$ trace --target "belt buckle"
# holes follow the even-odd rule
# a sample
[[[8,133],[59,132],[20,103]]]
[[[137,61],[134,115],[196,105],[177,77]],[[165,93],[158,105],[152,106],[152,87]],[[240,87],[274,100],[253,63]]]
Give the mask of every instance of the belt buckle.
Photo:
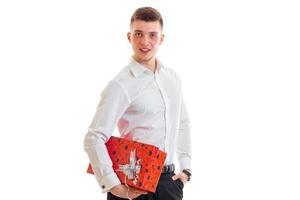
[[[169,164],[171,165],[165,165],[162,169],[162,173],[169,173],[175,171],[175,165],[173,164]]]
[[[169,165],[169,172],[173,172],[174,170],[174,164],[170,164],[172,165]]]

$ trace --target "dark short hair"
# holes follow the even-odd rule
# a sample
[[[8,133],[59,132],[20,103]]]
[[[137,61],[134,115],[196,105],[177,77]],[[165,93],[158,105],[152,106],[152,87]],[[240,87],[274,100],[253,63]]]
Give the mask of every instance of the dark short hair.
[[[150,7],[143,7],[136,9],[131,18],[130,26],[135,20],[141,20],[146,22],[150,22],[159,21],[160,24],[162,29],[163,29],[163,20],[159,11],[154,8]]]

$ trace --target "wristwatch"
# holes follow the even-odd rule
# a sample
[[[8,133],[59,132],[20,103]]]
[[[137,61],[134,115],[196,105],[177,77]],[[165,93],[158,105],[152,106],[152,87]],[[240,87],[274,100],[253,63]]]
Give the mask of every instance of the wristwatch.
[[[186,181],[190,181],[192,175],[190,169],[183,169],[182,172],[183,173],[187,175],[188,176],[188,180]]]

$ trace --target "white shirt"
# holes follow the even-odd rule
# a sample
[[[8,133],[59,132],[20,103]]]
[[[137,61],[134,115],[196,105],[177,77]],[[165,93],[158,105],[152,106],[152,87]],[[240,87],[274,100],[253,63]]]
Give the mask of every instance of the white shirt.
[[[117,125],[121,137],[145,143],[154,145],[167,153],[165,164],[167,165],[173,163],[173,159],[175,152],[181,169],[191,168],[191,156],[189,120],[181,89],[181,82],[174,70],[165,67],[157,59],[157,68],[154,74],[151,70],[137,62],[132,58],[128,66],[122,69],[117,76],[110,81],[101,94],[101,100],[84,140],[84,148],[88,155],[96,178],[103,192],[106,192],[116,185],[121,183],[112,168],[112,163],[106,149],[105,144],[112,135]]]

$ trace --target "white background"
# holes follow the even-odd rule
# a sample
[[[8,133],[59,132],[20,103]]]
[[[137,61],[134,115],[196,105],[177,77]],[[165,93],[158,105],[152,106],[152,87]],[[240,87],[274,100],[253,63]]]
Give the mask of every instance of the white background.
[[[0,3],[0,145],[0,199],[106,199],[94,177],[85,173],[88,159],[83,149],[83,140],[96,109],[103,88],[128,62],[132,52],[126,37],[131,15],[137,7],[149,5],[159,9],[164,18],[166,38],[157,55],[165,64],[178,72],[183,82],[184,94],[191,120],[193,159],[193,181],[187,184],[184,190],[185,200],[197,199],[204,200],[265,200],[269,199],[300,200],[300,149],[299,145],[300,123],[300,70],[300,8],[296,1],[286,0],[272,0],[230,1],[212,0],[208,1],[118,0],[103,1],[55,0],[50,1],[32,0],[24,1],[4,0]]]

